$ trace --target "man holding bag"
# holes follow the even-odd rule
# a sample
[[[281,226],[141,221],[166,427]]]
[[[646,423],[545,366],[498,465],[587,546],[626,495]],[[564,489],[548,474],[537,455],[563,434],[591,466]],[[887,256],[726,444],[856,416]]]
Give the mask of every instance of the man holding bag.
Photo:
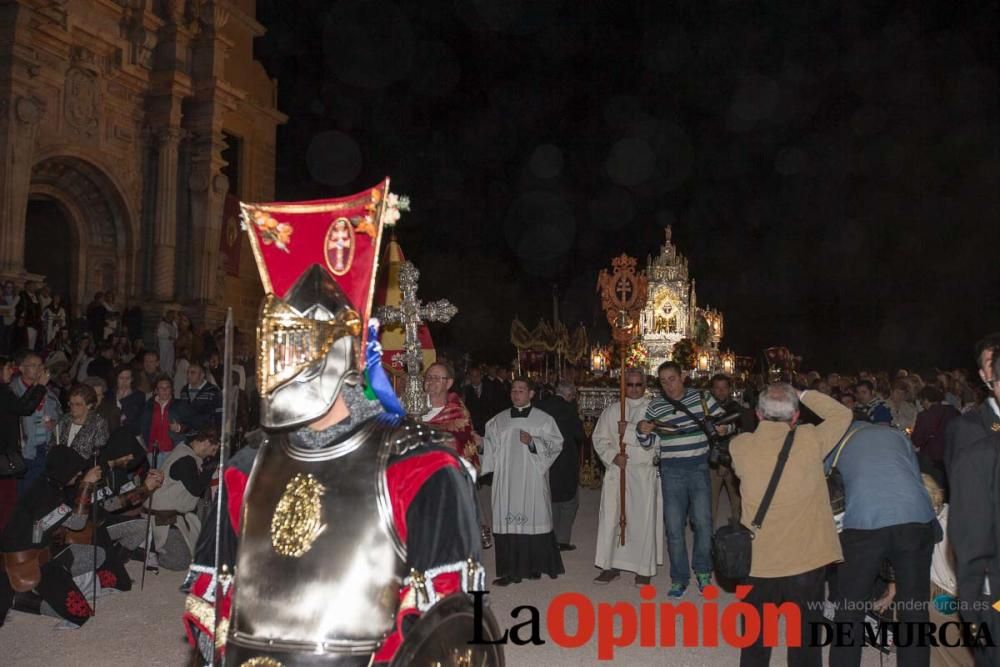
[[[803,635],[801,646],[788,649],[788,663],[791,667],[822,666],[822,648],[809,646],[808,630],[811,623],[822,621],[826,564],[842,561],[842,553],[835,526],[824,472],[823,459],[839,442],[851,423],[852,412],[835,400],[817,391],[805,391],[800,396],[790,384],[776,383],[768,386],[759,398],[757,410],[760,423],[754,432],[737,436],[730,445],[734,471],[741,482],[742,517],[755,517],[776,466],[777,460],[791,429],[795,431],[787,460],[760,528],[755,530],[750,575],[746,582],[754,587],[745,600],[761,612],[765,603],[781,604],[787,602],[797,604],[801,610]],[[741,651],[740,667],[752,667],[769,664],[771,649],[764,646],[762,635],[755,644]],[[799,417],[799,400],[823,420],[819,425],[796,425]]]

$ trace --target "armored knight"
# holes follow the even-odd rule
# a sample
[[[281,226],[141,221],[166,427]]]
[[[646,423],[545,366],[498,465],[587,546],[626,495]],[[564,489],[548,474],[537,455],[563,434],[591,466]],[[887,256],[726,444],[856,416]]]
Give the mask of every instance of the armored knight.
[[[232,578],[211,564],[209,538],[200,540],[185,617],[190,639],[211,660],[216,573],[224,579],[223,624],[214,648],[223,650],[227,664],[282,666],[397,664],[503,664],[497,646],[471,646],[473,613],[471,592],[483,590],[485,574],[480,563],[480,540],[472,474],[456,453],[447,434],[404,417],[378,365],[377,340],[363,341],[384,206],[376,206],[388,190],[388,183],[350,198],[297,205],[243,206],[266,291],[258,328],[262,432],[256,439],[257,453],[248,477],[238,454],[224,474],[226,492],[223,540],[235,568]],[[315,223],[329,225],[321,262],[294,241],[307,238]],[[266,228],[284,229],[283,250],[262,243]],[[257,226],[256,214],[281,220]],[[487,616],[486,636],[495,635],[495,622]],[[290,261],[298,250],[303,270]],[[357,263],[370,256],[370,267]]]

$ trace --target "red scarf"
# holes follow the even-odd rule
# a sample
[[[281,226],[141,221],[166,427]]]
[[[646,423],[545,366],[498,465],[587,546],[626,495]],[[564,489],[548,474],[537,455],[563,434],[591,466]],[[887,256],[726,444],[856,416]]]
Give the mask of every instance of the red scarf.
[[[159,452],[170,452],[173,448],[173,443],[170,438],[169,423],[169,408],[172,401],[162,406],[154,399],[153,402],[153,413],[150,432],[148,448],[151,453],[155,444]]]
[[[438,414],[426,422],[454,436],[456,449],[460,456],[468,460],[478,467],[478,456],[472,438],[473,431],[470,414],[457,393],[450,391],[445,405]]]

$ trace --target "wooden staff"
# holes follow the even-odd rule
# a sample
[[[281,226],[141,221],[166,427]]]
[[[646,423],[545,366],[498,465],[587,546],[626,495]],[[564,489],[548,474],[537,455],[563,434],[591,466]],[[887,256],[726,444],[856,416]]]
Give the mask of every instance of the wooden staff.
[[[619,451],[624,461],[626,452],[625,433],[627,428],[626,407],[626,353],[622,345],[620,356],[620,363],[621,372],[620,379],[620,406],[619,435]],[[626,481],[625,468],[620,467],[620,517],[619,521],[620,531],[620,545],[625,546],[626,512]]]
[[[597,287],[601,294],[603,308],[612,331],[613,337],[619,346],[621,371],[620,384],[620,400],[619,447],[620,455],[624,457],[626,450],[625,438],[626,422],[626,398],[625,393],[626,349],[632,342],[637,332],[638,317],[647,300],[648,280],[643,273],[636,273],[636,260],[624,254],[612,260],[612,272],[603,269],[599,275]],[[620,545],[625,545],[626,512],[625,508],[626,494],[625,471],[623,467],[620,476]]]

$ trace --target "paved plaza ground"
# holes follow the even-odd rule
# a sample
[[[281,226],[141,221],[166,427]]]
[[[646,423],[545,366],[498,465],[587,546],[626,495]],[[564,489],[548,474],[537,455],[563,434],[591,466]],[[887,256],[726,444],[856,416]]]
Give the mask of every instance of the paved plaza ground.
[[[79,630],[54,630],[56,619],[12,613],[0,633],[0,664],[21,667],[65,667],[116,666],[181,667],[187,664],[189,654],[179,619],[185,599],[177,590],[184,573],[162,571],[158,576],[147,576],[145,591],[138,591],[138,562],[128,566],[136,579],[135,591],[99,598],[97,616]],[[541,665],[547,667],[609,664],[632,665],[667,665],[679,667],[711,667],[738,664],[738,650],[730,648],[642,648],[637,646],[615,651],[613,662],[598,661],[596,637],[578,649],[563,649],[552,642],[545,629],[545,610],[556,595],[569,591],[583,593],[595,603],[625,601],[637,607],[641,600],[629,574],[604,587],[591,583],[597,571],[593,566],[599,491],[581,490],[581,504],[573,539],[579,549],[563,554],[567,574],[555,580],[543,579],[490,591],[491,603],[503,627],[508,627],[528,617],[522,611],[518,621],[511,620],[510,611],[520,605],[532,605],[540,609],[544,646],[506,646],[507,665],[514,667]],[[661,601],[669,584],[665,567],[653,581]],[[879,654],[867,648],[863,664],[867,667],[880,666]],[[684,599],[700,606],[702,601],[693,586]],[[777,650],[771,665],[785,665],[783,650]],[[493,550],[486,551],[486,568],[492,573]],[[566,630],[575,630],[575,619],[571,616]],[[896,665],[891,655],[880,664]],[[733,596],[723,595],[719,601],[720,607]]]

